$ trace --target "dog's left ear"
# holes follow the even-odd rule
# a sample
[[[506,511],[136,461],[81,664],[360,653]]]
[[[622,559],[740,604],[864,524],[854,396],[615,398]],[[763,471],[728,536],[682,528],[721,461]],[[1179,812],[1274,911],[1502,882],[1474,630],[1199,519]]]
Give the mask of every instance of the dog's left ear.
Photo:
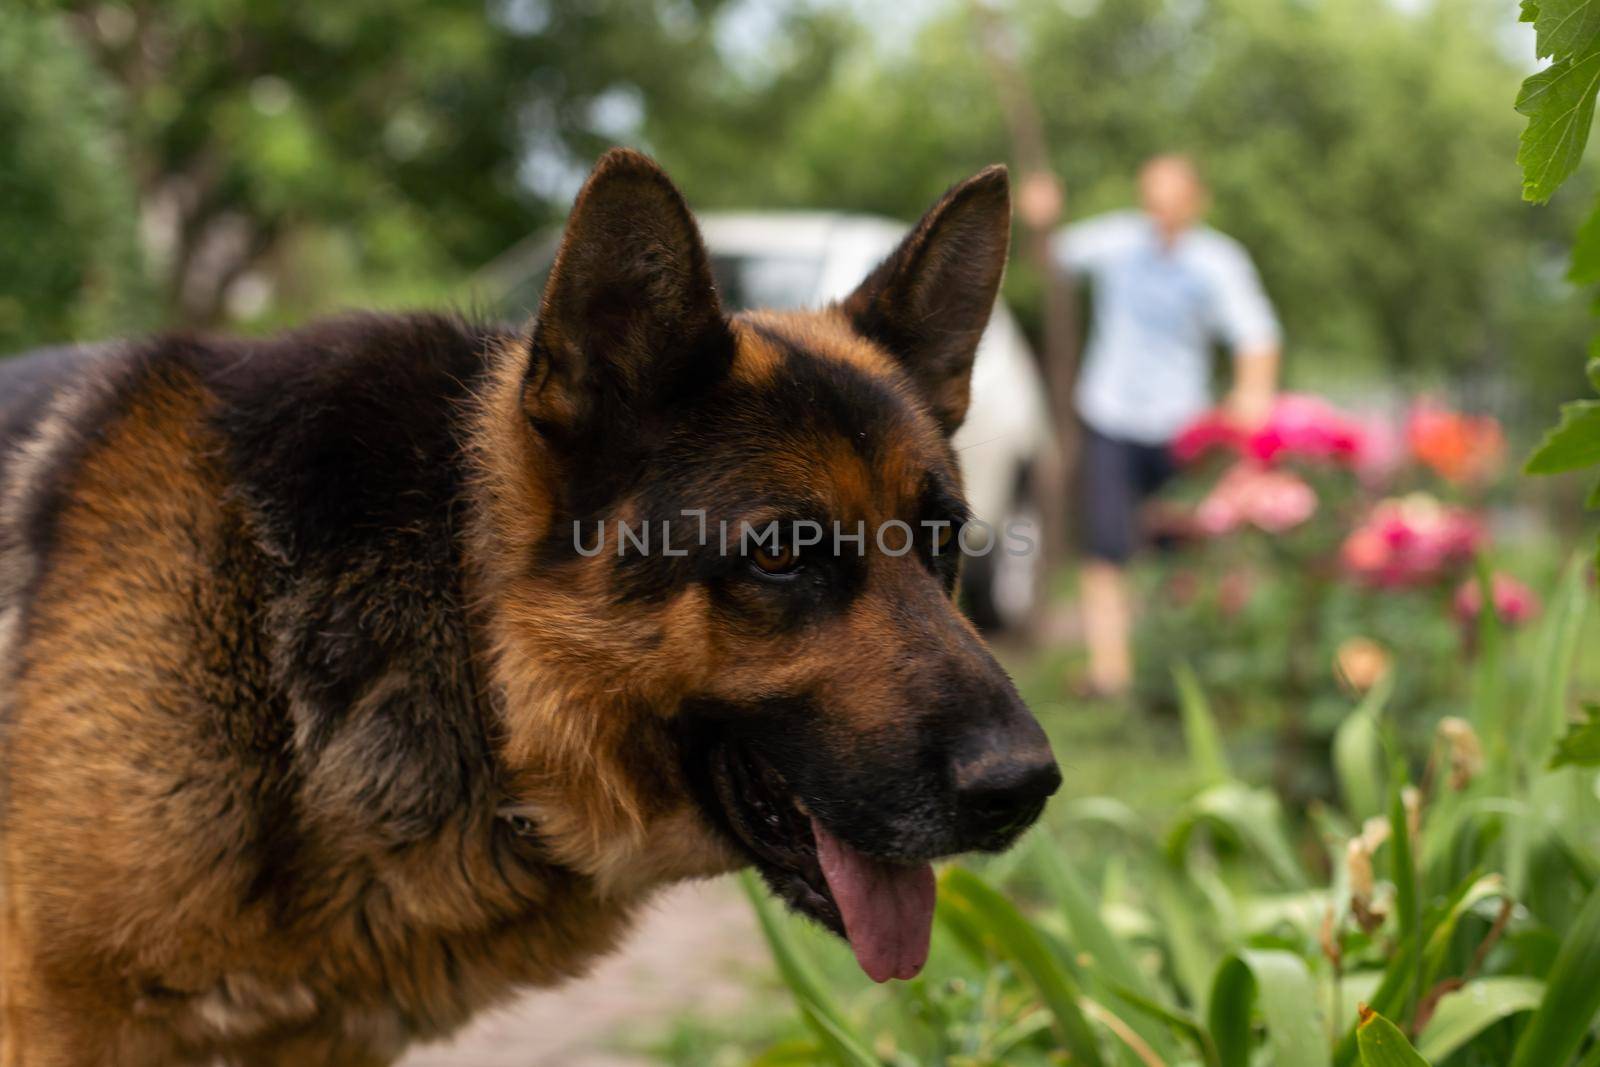
[[[989,319],[1006,262],[1010,232],[1009,182],[1006,168],[996,164],[950,189],[891,254],[840,306],[858,332],[889,350],[916,382],[947,434],[955,432],[964,418],[969,403],[970,375],[977,346]]]
[[[634,151],[613,148],[600,159],[576,199],[543,296],[533,335],[523,406],[536,427],[551,441],[581,447],[598,432],[614,439],[618,432],[639,427],[655,412],[671,410],[677,401],[725,376],[733,357],[733,342],[716,294],[708,257],[694,219],[678,190],[651,159]]]

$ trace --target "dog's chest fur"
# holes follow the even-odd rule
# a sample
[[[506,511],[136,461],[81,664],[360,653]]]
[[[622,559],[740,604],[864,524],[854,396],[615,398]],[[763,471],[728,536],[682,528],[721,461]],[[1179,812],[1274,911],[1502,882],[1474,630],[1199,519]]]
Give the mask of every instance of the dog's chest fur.
[[[161,1059],[254,1048],[302,1031],[380,1060],[409,1038],[441,1035],[521,984],[550,984],[571,976],[619,939],[632,901],[606,897],[495,815],[506,799],[496,770],[497,708],[474,651],[462,560],[466,497],[462,418],[492,338],[440,318],[358,320],[276,342],[218,347],[177,341],[103,356],[33,394],[28,411],[8,412],[3,525],[0,794],[0,888],[14,961],[94,990],[107,1017],[132,1017],[117,1039]]]

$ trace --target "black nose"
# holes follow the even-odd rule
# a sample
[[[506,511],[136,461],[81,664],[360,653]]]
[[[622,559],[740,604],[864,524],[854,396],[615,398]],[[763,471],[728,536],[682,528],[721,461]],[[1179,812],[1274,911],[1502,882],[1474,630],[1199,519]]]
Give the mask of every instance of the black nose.
[[[1021,746],[1001,742],[982,745],[976,751],[957,759],[954,764],[954,784],[961,821],[978,849],[1001,849],[1037,818],[1048,798],[1057,791],[1062,783],[1061,773],[1041,729],[1035,726]]]

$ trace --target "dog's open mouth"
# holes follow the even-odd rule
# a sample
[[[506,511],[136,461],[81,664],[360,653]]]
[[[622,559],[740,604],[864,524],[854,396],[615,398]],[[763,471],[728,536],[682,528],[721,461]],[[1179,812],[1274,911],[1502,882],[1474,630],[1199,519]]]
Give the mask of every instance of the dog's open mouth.
[[[762,875],[774,891],[797,908],[847,939],[863,971],[876,982],[918,975],[927,958],[935,898],[934,876],[930,865],[897,863],[865,855],[831,833],[805,808],[778,771],[753,751],[723,744],[712,758],[712,777],[719,801],[737,837],[753,856]]]

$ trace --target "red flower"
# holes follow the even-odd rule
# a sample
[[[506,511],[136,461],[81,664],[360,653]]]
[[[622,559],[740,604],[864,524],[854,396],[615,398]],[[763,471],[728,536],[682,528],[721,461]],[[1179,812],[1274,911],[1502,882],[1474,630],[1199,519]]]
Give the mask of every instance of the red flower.
[[[1505,449],[1504,437],[1499,423],[1491,416],[1469,416],[1445,408],[1426,398],[1412,407],[1407,419],[1405,432],[1408,447],[1416,459],[1450,482],[1460,484],[1480,484],[1493,478],[1502,465]]]
[[[1171,451],[1177,462],[1187,464],[1199,459],[1218,448],[1238,450],[1245,436],[1218,411],[1212,411],[1195,420],[1182,430],[1172,443]]]
[[[1491,586],[1495,612],[1502,623],[1513,626],[1529,621],[1539,613],[1540,605],[1537,596],[1529,587],[1507,574],[1497,571],[1492,577]],[[1482,606],[1481,585],[1475,576],[1464,581],[1457,590],[1454,600],[1454,609],[1458,620],[1465,624],[1473,622],[1479,616]]]
[[[1287,393],[1279,395],[1265,425],[1252,432],[1242,431],[1219,411],[1207,413],[1182,431],[1172,444],[1173,455],[1181,462],[1191,462],[1219,448],[1262,463],[1272,463],[1284,457],[1355,464],[1361,453],[1364,441],[1363,427],[1322,399],[1308,394]]]

